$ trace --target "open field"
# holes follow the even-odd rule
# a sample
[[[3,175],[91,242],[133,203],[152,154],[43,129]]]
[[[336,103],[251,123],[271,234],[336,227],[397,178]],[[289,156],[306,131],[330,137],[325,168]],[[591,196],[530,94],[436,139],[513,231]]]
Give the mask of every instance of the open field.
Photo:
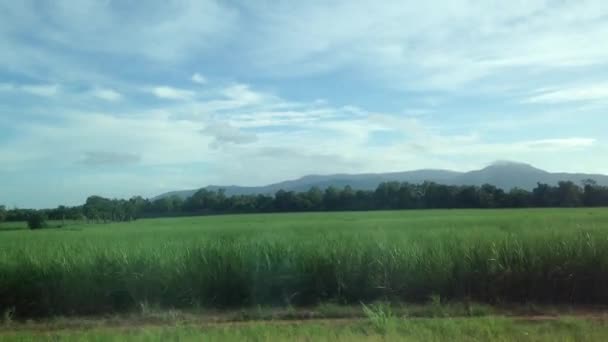
[[[347,304],[383,300],[395,302],[436,302],[527,303],[608,304],[608,209],[491,210],[454,210],[243,215],[144,220],[128,223],[91,225],[73,224],[61,229],[34,231],[22,229],[0,229],[0,311],[15,318],[40,317],[128,312],[147,307],[164,309],[181,308],[235,308],[263,306],[306,306],[321,303]]]

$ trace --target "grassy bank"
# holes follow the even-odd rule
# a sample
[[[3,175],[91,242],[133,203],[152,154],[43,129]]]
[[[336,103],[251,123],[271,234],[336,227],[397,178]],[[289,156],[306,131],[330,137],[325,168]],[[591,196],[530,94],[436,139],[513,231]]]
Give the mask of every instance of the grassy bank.
[[[249,215],[145,220],[130,223],[101,225],[72,225],[67,228],[41,231],[0,231],[0,310],[19,317],[92,314],[138,310],[143,306],[167,308],[253,307],[257,305],[303,306],[326,302],[345,304],[383,300],[406,302],[469,300],[481,302],[608,304],[608,209],[580,209],[564,210],[548,209],[544,210],[468,210]]]
[[[180,325],[166,326],[146,325],[123,328],[103,328],[60,330],[38,330],[32,329],[28,331],[8,330],[0,333],[0,338],[4,341],[184,341],[370,341],[402,340],[409,341],[567,341],[605,341],[608,336],[608,324],[601,320],[586,320],[574,318],[566,318],[545,321],[516,319],[501,317],[422,319],[395,319],[388,329],[383,329],[369,321],[349,321],[279,322],[209,325]]]

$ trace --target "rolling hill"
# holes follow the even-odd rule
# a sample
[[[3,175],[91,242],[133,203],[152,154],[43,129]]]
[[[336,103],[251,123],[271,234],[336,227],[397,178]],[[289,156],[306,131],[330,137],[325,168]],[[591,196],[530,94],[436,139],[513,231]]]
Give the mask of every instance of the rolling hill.
[[[281,189],[288,191],[305,191],[314,186],[324,189],[330,186],[342,187],[349,185],[354,189],[370,190],[376,188],[379,183],[389,181],[394,181],[414,183],[420,183],[427,181],[450,185],[480,185],[488,183],[507,190],[515,187],[530,190],[538,183],[556,184],[560,181],[571,181],[578,184],[587,179],[592,179],[601,185],[608,185],[608,176],[597,174],[571,173],[552,173],[534,167],[528,164],[512,162],[496,162],[482,169],[466,172],[460,172],[445,170],[424,169],[411,171],[386,173],[350,174],[316,175],[309,175],[300,178],[262,186],[224,186],[210,185],[205,188],[211,190],[225,189],[227,195],[252,194],[272,194]],[[176,195],[183,198],[189,197],[199,189],[176,191],[161,194],[155,198],[161,198]]]

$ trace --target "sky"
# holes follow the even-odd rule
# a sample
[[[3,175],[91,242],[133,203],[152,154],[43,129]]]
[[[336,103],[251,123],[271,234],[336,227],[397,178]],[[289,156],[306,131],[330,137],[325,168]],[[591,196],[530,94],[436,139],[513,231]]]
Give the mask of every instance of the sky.
[[[148,198],[170,190],[191,189],[209,185],[261,185],[312,174],[406,171],[423,168],[442,168],[463,171],[481,168],[498,159],[524,162],[551,171],[608,173],[608,2],[603,0],[513,1],[472,0],[382,1],[246,1],[23,0],[0,2],[0,205],[37,208],[82,204],[90,194],[123,199],[137,194]]]

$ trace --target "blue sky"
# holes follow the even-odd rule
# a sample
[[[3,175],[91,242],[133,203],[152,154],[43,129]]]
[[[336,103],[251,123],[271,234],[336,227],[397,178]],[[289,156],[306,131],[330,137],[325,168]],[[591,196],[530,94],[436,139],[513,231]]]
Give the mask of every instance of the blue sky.
[[[172,1],[86,0],[26,1],[0,1],[0,204],[24,207],[51,207],[61,204],[80,204],[92,193],[108,197],[153,196],[169,190],[196,188],[210,184],[260,185],[310,174],[401,171],[421,168],[476,169],[498,160],[524,161],[548,170],[608,173],[608,43],[608,1],[339,1]]]

